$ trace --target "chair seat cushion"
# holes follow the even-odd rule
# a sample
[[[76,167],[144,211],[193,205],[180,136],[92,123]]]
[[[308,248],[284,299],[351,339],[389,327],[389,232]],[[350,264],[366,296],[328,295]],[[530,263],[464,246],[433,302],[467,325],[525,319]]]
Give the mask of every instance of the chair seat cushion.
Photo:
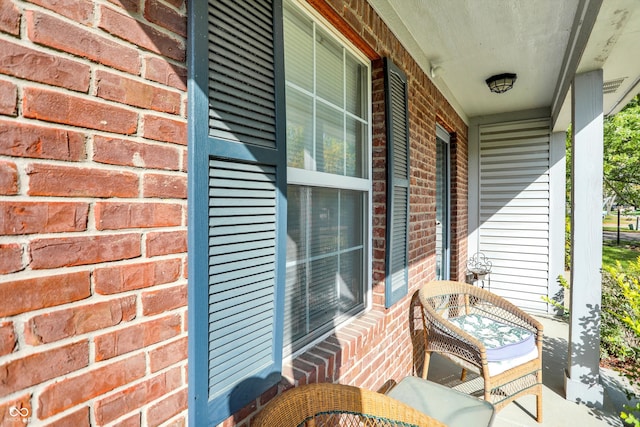
[[[532,332],[520,327],[503,323],[493,319],[476,314],[470,314],[448,319],[454,324],[482,342],[485,347],[488,361],[490,362],[505,361],[511,359],[518,358],[530,354],[535,348],[535,338]]]
[[[510,359],[505,360],[501,361],[488,361],[488,371],[490,376],[494,376],[506,371],[538,358],[538,350],[536,346],[528,354]]]

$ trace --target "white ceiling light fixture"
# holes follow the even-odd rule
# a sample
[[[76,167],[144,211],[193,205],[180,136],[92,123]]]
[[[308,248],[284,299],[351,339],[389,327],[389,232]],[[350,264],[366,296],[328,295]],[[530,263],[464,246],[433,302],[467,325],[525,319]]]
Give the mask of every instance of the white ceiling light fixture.
[[[513,73],[505,73],[501,74],[492,76],[485,80],[486,83],[491,91],[492,92],[500,94],[512,89],[515,82],[517,78],[517,75]]]

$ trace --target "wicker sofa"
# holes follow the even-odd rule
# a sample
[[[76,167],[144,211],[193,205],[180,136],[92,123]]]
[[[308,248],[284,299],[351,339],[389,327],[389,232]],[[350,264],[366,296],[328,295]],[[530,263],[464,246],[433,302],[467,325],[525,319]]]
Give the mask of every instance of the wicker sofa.
[[[435,281],[425,284],[419,291],[422,316],[425,357],[422,377],[427,378],[431,352],[436,352],[451,360],[463,368],[463,379],[467,369],[480,375],[484,381],[483,398],[495,405],[497,411],[522,395],[531,394],[536,395],[536,420],[542,423],[542,353],[543,327],[537,320],[500,296],[475,286],[455,281]]]

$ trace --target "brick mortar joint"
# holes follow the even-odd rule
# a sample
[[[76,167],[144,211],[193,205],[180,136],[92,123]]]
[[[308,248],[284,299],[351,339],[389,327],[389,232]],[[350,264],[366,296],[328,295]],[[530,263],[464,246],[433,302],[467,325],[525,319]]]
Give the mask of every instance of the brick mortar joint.
[[[89,59],[61,50],[58,50],[45,45],[37,44],[28,38],[28,32],[26,20],[27,19],[22,19],[22,24],[25,28],[21,28],[21,33],[20,37],[13,37],[3,33],[0,33],[0,41],[9,41],[13,44],[28,49],[43,53],[47,55],[56,56],[73,62],[79,64],[91,66],[97,64]],[[3,79],[7,79],[36,84],[39,83],[10,75],[2,74]],[[46,9],[42,9],[48,12],[48,14],[52,14],[53,12]],[[21,14],[23,18],[24,18],[24,10]],[[72,91],[75,93],[81,93],[83,92]],[[29,6],[37,6],[33,4],[29,4]],[[92,27],[83,27],[89,29]],[[24,9],[28,11],[32,9]],[[43,84],[48,87],[50,86]]]
[[[121,236],[131,234],[139,234],[141,238],[150,233],[159,232],[176,232],[186,230],[187,226],[180,224],[180,225],[145,227],[132,227],[113,229],[105,229],[101,230],[90,228],[79,231],[71,231],[55,232],[20,234],[0,236],[0,243],[11,243],[26,240],[28,244],[35,240],[59,239],[80,237],[93,238],[98,237]],[[158,260],[159,256],[155,256],[148,258],[144,256],[125,260],[109,261],[93,264],[81,265],[77,267],[99,267],[103,264],[111,264],[122,261],[131,261],[143,259],[154,260]],[[184,208],[187,204],[186,200],[176,199],[176,202],[168,203],[164,203],[170,205],[179,205]],[[152,204],[156,202],[151,200],[146,200],[147,204]],[[51,269],[37,269],[36,271],[51,271]],[[35,197],[25,201],[34,201]],[[55,202],[63,202],[61,199]],[[93,210],[89,209],[90,215]],[[73,200],[67,200],[69,203]]]
[[[173,315],[178,315],[182,320],[187,309],[187,305],[182,306],[158,313],[147,315],[142,314],[142,298],[144,293],[159,291],[176,287],[186,286],[188,280],[181,277],[174,282],[147,287],[114,294],[105,294],[93,293],[87,298],[63,304],[33,310],[12,316],[0,318],[0,321],[12,321],[18,344],[18,350],[3,357],[3,362],[11,362],[32,355],[48,351],[84,340],[89,340],[90,346],[94,343],[96,337],[102,335],[118,331],[133,326],[156,320]],[[25,336],[25,329],[31,320],[40,316],[86,306],[127,300],[135,297],[136,313],[134,318],[128,321],[123,319],[119,323],[80,334],[71,335],[51,342],[39,344],[27,344]],[[173,340],[178,337],[187,336],[187,331],[185,331],[181,320],[181,332],[176,336],[142,348],[150,348]],[[94,356],[89,362],[97,363]]]
[[[111,12],[121,15],[134,20],[138,23],[147,25],[160,33],[185,43],[187,39],[183,36],[146,19],[143,13],[140,11],[133,13],[114,6],[109,4],[95,3],[93,11],[93,19],[85,24],[61,14],[55,11],[36,4],[23,5],[18,11],[23,18],[26,12],[35,12],[51,16],[64,22],[67,24],[76,26],[85,30],[95,35],[100,35],[118,43],[135,49],[139,47],[128,41],[123,40],[113,35],[99,26],[102,20],[102,8],[107,9]],[[187,21],[187,15],[186,10],[181,10],[174,7],[169,7],[175,12]],[[20,33],[23,37],[27,34],[26,19],[21,19],[21,24]]]
[[[110,164],[95,161],[89,156],[93,154],[93,137],[98,135],[96,131],[86,128],[41,121],[37,120],[33,120],[28,123],[40,127],[64,130],[79,133],[85,133],[88,138],[83,145],[87,148],[86,153],[87,157],[80,161],[71,161],[63,159],[38,158],[34,157],[10,156],[2,156],[0,159],[12,161],[17,164],[19,160],[21,165],[25,170],[25,172],[35,165],[59,167],[70,169],[88,169],[107,172],[126,172],[135,174],[139,177],[149,174],[164,174],[172,176],[187,176],[187,172],[173,170],[155,169],[125,165]],[[182,147],[179,145],[167,142],[161,142],[140,137],[132,137],[116,133],[110,133],[100,132],[99,136],[143,143],[155,143],[161,146],[176,147]],[[76,199],[101,200],[103,198],[81,196]],[[53,196],[29,196],[32,197],[57,197],[63,199],[75,199],[75,197]],[[139,198],[119,198],[117,200],[135,200]]]
[[[82,92],[41,82],[26,80],[21,80],[24,84],[18,85],[22,92],[21,100],[24,102],[24,89],[27,88],[32,90],[50,93],[76,99],[83,102],[89,102],[119,109],[137,114],[138,130],[133,134],[122,135],[116,132],[112,132],[113,135],[120,135],[124,137],[138,136],[143,137],[144,133],[140,126],[146,117],[153,116],[185,124],[187,123],[187,117],[182,115],[181,109],[176,113],[172,113],[154,110],[149,108],[137,106],[114,100],[97,96],[96,92],[97,90],[95,74],[95,70],[91,71],[92,77],[88,92]],[[65,125],[73,129],[89,132],[101,131],[99,129],[95,129],[70,125],[63,123],[42,121],[33,119],[45,126],[49,123],[54,126],[61,126]],[[132,78],[134,75],[129,74],[128,78]],[[181,91],[175,91],[179,93],[185,93]],[[110,132],[102,130],[102,132]]]
[[[78,410],[83,405],[90,407],[93,415],[95,402],[119,393],[126,389],[130,388],[162,375],[176,368],[180,370],[181,385],[169,393],[165,394],[133,411],[139,411],[149,407],[187,387],[188,383],[185,379],[184,369],[187,365],[188,359],[180,360],[155,372],[151,372],[149,356],[151,345],[103,361],[96,362],[91,359],[87,365],[77,370],[51,378],[42,382],[26,388],[18,390],[0,398],[0,404],[19,398],[29,393],[34,418],[39,420],[36,415],[39,408],[39,398],[48,387],[61,381],[80,377],[95,370],[133,358],[141,354],[145,354],[145,374],[140,378],[117,387],[107,392],[73,406],[59,413],[45,419],[49,422],[62,418]],[[187,332],[182,332],[174,341],[187,337]],[[160,346],[171,340],[166,340],[155,344],[152,346]],[[75,340],[79,342],[84,340]]]
[[[152,401],[131,412],[135,412],[138,411],[142,414],[141,420],[143,424],[141,425],[145,425],[149,422],[147,420],[149,411],[152,407],[164,401],[172,398],[185,391],[188,391],[188,386],[185,382],[184,384]],[[188,408],[179,412],[161,423],[166,426],[172,419],[177,418],[181,414],[186,413]],[[132,414],[130,412],[127,414]]]

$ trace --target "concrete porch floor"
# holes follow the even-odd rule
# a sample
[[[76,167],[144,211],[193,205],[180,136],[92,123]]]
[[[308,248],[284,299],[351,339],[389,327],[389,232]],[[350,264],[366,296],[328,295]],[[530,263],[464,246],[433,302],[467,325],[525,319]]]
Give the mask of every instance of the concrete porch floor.
[[[535,396],[525,396],[510,404],[497,413],[493,426],[498,427],[540,426],[551,427],[578,426],[582,427],[599,426],[624,426],[619,416],[623,406],[627,401],[624,393],[626,380],[613,371],[601,368],[601,379],[604,389],[604,405],[602,409],[590,408],[583,404],[578,404],[564,399],[564,371],[567,365],[567,342],[569,327],[567,323],[557,318],[542,316],[535,316],[544,324],[543,371],[543,422],[540,424],[535,421]],[[451,386],[459,383],[460,369],[448,361],[434,354],[431,360],[429,372],[430,380]],[[464,391],[468,382],[455,387]],[[481,381],[478,377],[476,381],[481,388]]]

